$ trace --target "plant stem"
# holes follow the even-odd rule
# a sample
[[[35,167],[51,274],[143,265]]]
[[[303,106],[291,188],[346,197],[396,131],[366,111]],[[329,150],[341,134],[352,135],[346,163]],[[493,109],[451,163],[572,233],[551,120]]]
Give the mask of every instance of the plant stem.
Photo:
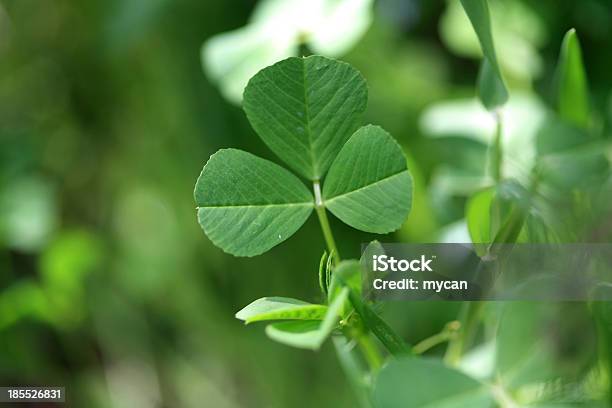
[[[496,128],[494,138],[490,147],[489,160],[490,171],[493,178],[496,183],[500,182],[502,178],[503,157],[502,134],[502,114],[500,110],[495,110],[493,114],[496,124]]]
[[[357,338],[358,343],[366,361],[367,361],[372,371],[378,371],[382,365],[382,360],[378,350],[375,344],[372,339],[368,333],[364,333]]]
[[[455,337],[460,327],[460,323],[457,321],[449,322],[441,332],[423,340],[417,344],[412,349],[415,354],[421,354],[441,343],[451,340]]]
[[[444,359],[449,365],[457,365],[460,361],[466,348],[471,342],[477,328],[480,315],[485,303],[482,301],[469,301],[463,303],[458,320],[460,325],[455,337],[450,340]]]
[[[324,237],[328,250],[333,258],[334,264],[337,265],[341,260],[329,223],[324,205],[323,204],[319,180],[315,180],[313,183],[313,188],[315,199],[315,208]]]

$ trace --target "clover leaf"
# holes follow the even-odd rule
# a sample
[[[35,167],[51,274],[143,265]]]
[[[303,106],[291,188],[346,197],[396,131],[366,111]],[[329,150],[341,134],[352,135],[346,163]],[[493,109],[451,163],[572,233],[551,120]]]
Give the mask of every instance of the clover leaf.
[[[197,180],[194,195],[198,210],[198,222],[213,243],[228,253],[238,256],[253,256],[265,252],[294,234],[304,223],[314,208],[328,210],[350,226],[368,232],[387,233],[399,228],[410,211],[412,198],[412,181],[402,150],[395,140],[379,126],[366,126],[359,129],[359,119],[367,104],[367,90],[365,82],[359,72],[348,64],[319,56],[304,58],[292,57],[262,70],[252,78],[245,91],[244,106],[248,119],[260,137],[287,165],[312,182],[315,198],[298,177],[278,165],[238,149],[222,149],[211,156]],[[329,168],[329,173],[323,181],[322,191],[320,183]]]

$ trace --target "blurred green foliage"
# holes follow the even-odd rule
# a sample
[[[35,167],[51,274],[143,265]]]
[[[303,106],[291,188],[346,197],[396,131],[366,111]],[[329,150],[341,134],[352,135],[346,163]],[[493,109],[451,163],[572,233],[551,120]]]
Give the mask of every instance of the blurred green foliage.
[[[328,343],[316,356],[270,342],[259,330],[246,330],[232,315],[253,299],[276,292],[318,303],[317,262],[324,247],[315,219],[311,218],[292,240],[255,259],[227,257],[207,240],[196,223],[192,196],[193,182],[209,155],[220,148],[232,145],[277,162],[254,133],[241,110],[226,101],[218,86],[203,73],[199,54],[204,40],[245,25],[256,5],[254,1],[138,1],[0,0],[0,384],[64,384],[74,406],[118,407],[283,406],[355,406],[355,398]],[[528,186],[536,168],[539,186],[527,238],[563,241],[610,242],[612,181],[609,174],[612,130],[612,53],[612,6],[607,0],[562,1],[490,0],[493,29],[500,66],[511,95],[504,118],[504,173]],[[480,55],[467,19],[455,2],[380,0],[373,5],[373,21],[363,36],[342,58],[358,68],[368,80],[369,102],[365,123],[380,123],[401,142],[409,159],[415,187],[413,212],[400,232],[385,239],[421,242],[470,240],[464,218],[466,199],[487,184],[486,151],[495,126],[473,96]],[[576,127],[555,113],[556,69],[563,36],[575,26],[586,66],[590,115],[587,128]],[[581,374],[579,386],[589,392],[610,383],[609,377],[594,377],[583,365],[591,356],[574,350],[578,345],[593,350],[593,328],[584,326],[584,305],[569,306],[568,327],[547,326],[549,338],[572,333],[555,351],[568,358],[559,372]],[[385,315],[393,327],[412,343],[439,332],[457,314],[457,303],[403,303],[386,305]],[[331,220],[341,253],[354,257],[371,236]],[[484,345],[469,356],[482,373],[493,348]],[[494,306],[485,312],[485,323],[502,312]],[[605,319],[598,330],[610,339]],[[482,338],[494,329],[486,324]],[[609,343],[601,352],[609,359]]]

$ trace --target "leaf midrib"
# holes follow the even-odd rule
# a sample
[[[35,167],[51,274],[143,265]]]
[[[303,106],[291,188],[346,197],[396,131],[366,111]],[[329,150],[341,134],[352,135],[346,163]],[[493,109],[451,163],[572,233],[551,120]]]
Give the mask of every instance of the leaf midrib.
[[[376,180],[375,182],[371,183],[350,191],[334,196],[330,198],[323,197],[325,202],[331,202],[337,199],[341,198],[373,186],[377,184],[385,181],[401,174],[408,171],[407,168],[400,171],[380,179]]]
[[[309,152],[313,174],[312,175],[313,180],[317,180],[320,176],[317,162],[315,159],[314,148],[311,131],[310,116],[308,105],[307,87],[306,74],[306,60],[302,57],[302,66],[304,98],[305,122],[306,132],[308,140]]]

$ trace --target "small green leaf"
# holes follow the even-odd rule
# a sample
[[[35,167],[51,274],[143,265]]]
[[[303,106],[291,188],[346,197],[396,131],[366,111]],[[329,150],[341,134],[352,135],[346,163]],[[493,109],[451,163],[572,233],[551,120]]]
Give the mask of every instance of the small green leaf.
[[[361,115],[366,108],[367,98],[367,89],[365,81],[359,72],[348,64],[319,56],[313,56],[305,58],[290,58],[262,70],[251,79],[245,90],[244,97],[244,109],[253,128],[273,152],[301,175],[311,180],[321,179],[344,144],[359,125]]]
[[[344,146],[333,163],[323,186],[324,205],[337,217],[352,227],[368,232],[387,233],[395,230],[400,227],[410,211],[412,198],[412,179],[407,167],[406,160],[401,148],[393,138],[380,127],[369,125],[359,129]]]
[[[320,327],[321,321],[288,321],[268,325],[265,331],[269,338],[280,343],[297,348],[312,349],[317,349],[321,343]]]
[[[247,324],[258,321],[273,320],[321,320],[325,316],[328,306],[307,303],[296,299],[281,297],[263,297],[251,303],[235,314],[235,317],[243,321]]]
[[[319,269],[319,284],[321,291],[324,295],[327,295],[328,288],[327,275],[327,267],[328,259],[331,258],[326,251],[324,251],[320,260]]]
[[[556,76],[556,103],[557,111],[562,118],[580,127],[586,128],[589,124],[589,101],[587,81],[582,58],[582,54],[580,44],[575,30],[571,29],[566,34],[563,40]]]
[[[489,110],[493,109],[504,104],[508,100],[508,95],[497,59],[491,28],[490,15],[488,5],[486,0],[461,0],[462,5],[472,24],[480,43],[484,57],[480,69],[478,81],[478,90],[479,96],[484,106]]]
[[[341,309],[348,296],[348,289],[344,288],[329,306],[325,315],[322,321],[303,321],[274,323],[266,327],[266,334],[272,339],[278,342],[294,347],[316,350],[320,348],[323,343],[337,326],[340,315]]]
[[[488,408],[493,406],[493,398],[485,385],[470,377],[456,370],[449,368],[439,361],[420,358],[409,358],[392,360],[382,368],[375,383],[374,394],[375,405],[379,408],[403,408],[407,407],[416,408],[462,408],[466,407],[475,408]]]
[[[195,201],[198,207],[198,221],[207,235],[214,244],[227,252],[236,256],[252,256],[260,254],[281,243],[297,231],[310,215],[313,207],[312,195],[300,180],[288,171],[273,163],[246,152],[234,149],[222,149],[210,157],[197,181],[194,193]]]

